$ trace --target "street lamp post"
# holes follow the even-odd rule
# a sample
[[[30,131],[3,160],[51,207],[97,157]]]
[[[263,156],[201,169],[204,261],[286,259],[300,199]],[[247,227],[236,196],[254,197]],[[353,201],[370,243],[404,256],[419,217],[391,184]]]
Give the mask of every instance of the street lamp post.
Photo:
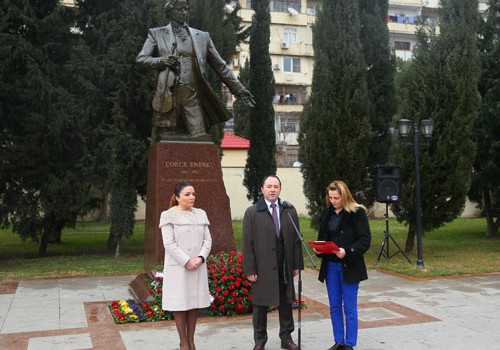
[[[398,126],[400,138],[407,139],[412,122],[413,124],[414,137],[413,140],[413,146],[415,162],[415,203],[417,239],[417,267],[421,269],[425,268],[423,259],[422,246],[422,240],[423,234],[422,230],[421,213],[420,184],[420,171],[419,167],[420,149],[420,138],[417,123],[407,119],[402,119],[398,121]],[[427,141],[432,136],[433,128],[433,121],[429,119],[421,120],[420,124],[424,137]]]

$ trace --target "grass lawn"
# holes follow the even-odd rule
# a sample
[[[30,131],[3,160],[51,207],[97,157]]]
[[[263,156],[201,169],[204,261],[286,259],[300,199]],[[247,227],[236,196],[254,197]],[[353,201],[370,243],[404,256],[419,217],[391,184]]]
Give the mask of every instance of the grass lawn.
[[[107,252],[106,247],[109,229],[109,223],[93,222],[78,222],[76,229],[67,229],[63,232],[61,244],[49,244],[45,257],[38,257],[38,243],[29,241],[23,242],[19,236],[8,230],[0,230],[0,279],[23,279],[52,277],[115,274],[138,273],[144,270],[143,248],[144,232],[144,223],[137,223],[131,239],[123,239],[120,248],[120,257],[116,258],[113,252]]]
[[[115,258],[114,253],[106,252],[106,245],[109,229],[109,223],[79,222],[76,229],[65,230],[62,237],[62,243],[49,245],[46,256],[42,258],[37,256],[38,243],[28,241],[22,242],[19,236],[8,230],[0,230],[0,280],[92,275],[138,273],[143,272],[143,249],[144,223],[138,223],[131,238],[123,240],[120,247],[120,257]],[[374,266],[382,243],[384,239],[385,220],[371,220],[372,244],[365,257],[368,268],[382,269],[417,277],[429,277],[481,273],[500,272],[500,239],[489,238],[484,236],[486,224],[484,219],[464,219],[460,218],[440,229],[425,233],[423,240],[423,258],[426,270],[417,269],[416,264],[416,247],[408,256],[412,262],[410,263],[399,253],[388,259],[382,256],[376,266]],[[407,228],[393,219],[389,219],[389,230],[391,235],[404,250]],[[317,232],[310,228],[308,219],[301,219],[300,227],[305,241],[316,240]],[[233,225],[236,245],[240,251],[242,241],[242,221],[234,221]],[[397,253],[397,247],[389,240],[389,254]],[[312,267],[305,253],[306,266]],[[318,267],[320,262],[310,251]]]

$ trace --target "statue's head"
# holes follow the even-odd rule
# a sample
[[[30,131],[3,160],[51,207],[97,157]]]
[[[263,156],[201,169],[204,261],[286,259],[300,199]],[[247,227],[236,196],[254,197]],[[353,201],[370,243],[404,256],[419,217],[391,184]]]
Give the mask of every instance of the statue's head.
[[[164,7],[164,11],[168,19],[170,14],[170,13],[174,7],[179,6],[185,6],[189,7],[189,0],[166,0]]]

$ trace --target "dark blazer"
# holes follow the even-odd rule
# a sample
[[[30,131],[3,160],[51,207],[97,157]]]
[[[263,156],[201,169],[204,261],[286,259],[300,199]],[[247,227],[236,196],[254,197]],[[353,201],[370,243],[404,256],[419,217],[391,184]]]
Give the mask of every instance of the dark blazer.
[[[235,76],[217,51],[210,37],[209,33],[189,27],[189,30],[196,56],[196,73],[200,79],[200,95],[207,129],[214,124],[224,122],[232,118],[231,114],[210,86],[208,79],[208,68],[207,64],[211,66],[231,92],[235,94],[244,87]],[[175,54],[174,49],[175,38],[170,24],[164,27],[154,28],[149,30],[147,38],[140,53],[137,55],[136,62],[140,65],[161,70],[160,57],[167,57]],[[165,84],[162,74],[159,75],[158,85]],[[158,93],[166,89],[157,89]]]
[[[319,255],[322,259],[319,275],[318,279],[323,282],[326,276],[327,264],[329,260],[341,262],[343,267],[343,277],[345,283],[353,283],[368,279],[366,265],[364,259],[364,253],[369,249],[371,240],[371,233],[366,212],[363,208],[359,208],[356,212],[350,213],[345,210],[340,223],[340,237],[336,244],[345,249],[346,255],[343,259],[339,259],[335,256],[323,255]],[[322,212],[320,219],[320,227],[317,241],[328,241],[328,223],[333,212],[333,208],[329,207]]]
[[[243,221],[243,270],[246,275],[258,274],[258,281],[252,284],[253,304],[263,306],[272,306],[279,305],[279,279],[277,255],[277,240],[275,235],[274,222],[263,197],[257,203],[246,210]],[[293,279],[293,269],[304,269],[301,244],[288,215],[280,204],[280,215],[281,235],[284,240],[284,250],[286,254],[286,262],[288,282],[286,289],[287,302],[292,303],[295,298],[295,293]],[[295,225],[299,228],[298,216],[295,208],[288,209]]]

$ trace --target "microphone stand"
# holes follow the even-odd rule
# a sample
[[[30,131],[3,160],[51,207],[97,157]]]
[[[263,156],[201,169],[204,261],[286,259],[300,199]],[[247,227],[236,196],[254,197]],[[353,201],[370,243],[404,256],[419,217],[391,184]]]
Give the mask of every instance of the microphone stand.
[[[294,207],[287,203],[287,205],[283,205],[283,207],[297,235],[299,240],[302,244],[302,245],[308,256],[312,266],[316,269],[316,265],[305,243],[299,230],[295,224],[289,212],[289,209]],[[298,346],[299,350],[301,350],[301,319],[302,301],[301,297],[302,289],[302,282],[301,269],[299,269],[298,288],[298,342]]]

